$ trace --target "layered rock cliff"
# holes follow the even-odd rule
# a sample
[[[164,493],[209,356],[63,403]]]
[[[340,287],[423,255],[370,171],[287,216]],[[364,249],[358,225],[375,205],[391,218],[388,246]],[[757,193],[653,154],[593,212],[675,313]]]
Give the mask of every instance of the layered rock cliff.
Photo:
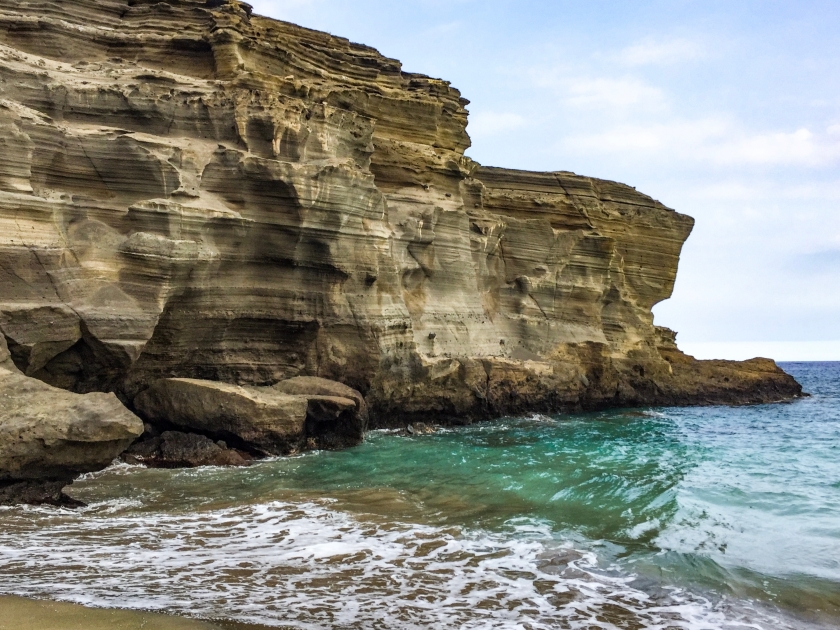
[[[463,155],[468,146],[466,100],[446,82],[401,71],[400,63],[347,40],[254,15],[238,0],[0,0],[0,327],[16,367],[29,377],[75,393],[115,392],[128,407],[160,379],[195,379],[254,387],[302,376],[337,380],[363,393],[373,425],[403,424],[414,418],[465,421],[524,410],[554,410],[622,405],[767,402],[799,395],[801,388],[771,362],[697,362],[677,350],[672,332],[654,327],[651,307],[671,295],[681,249],[694,221],[628,186],[564,172],[536,173],[482,167]]]

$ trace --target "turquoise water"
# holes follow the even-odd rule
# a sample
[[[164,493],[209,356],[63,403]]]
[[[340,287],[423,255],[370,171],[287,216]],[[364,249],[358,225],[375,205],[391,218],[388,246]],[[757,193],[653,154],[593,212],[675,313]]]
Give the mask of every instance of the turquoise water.
[[[513,418],[414,437],[374,431],[360,448],[264,462],[246,469],[149,470],[120,465],[76,483],[73,494],[91,505],[80,511],[28,508],[0,509],[0,592],[74,600],[91,605],[159,609],[199,616],[299,627],[650,628],[840,628],[840,364],[784,364],[813,397],[787,404],[734,408],[675,408]]]

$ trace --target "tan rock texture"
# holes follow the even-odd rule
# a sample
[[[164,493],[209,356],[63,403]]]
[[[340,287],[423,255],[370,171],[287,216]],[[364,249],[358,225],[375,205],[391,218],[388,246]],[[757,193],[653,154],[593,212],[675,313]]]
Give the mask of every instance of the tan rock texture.
[[[275,387],[247,387],[217,382],[192,379],[161,379],[135,397],[134,405],[143,418],[155,424],[166,424],[229,441],[240,442],[245,447],[266,455],[284,454],[303,448],[308,440],[314,440],[315,446],[340,447],[355,445],[362,441],[367,426],[359,412],[361,394],[339,383],[303,377],[294,380],[284,388],[282,383]]]
[[[466,100],[447,82],[401,71],[399,62],[347,40],[252,14],[249,6],[235,0],[0,0],[0,327],[15,363],[26,375],[74,392],[113,391],[128,403],[159,379],[200,379],[249,386],[268,386],[299,376],[335,380],[363,393],[373,426],[404,424],[413,419],[462,422],[520,411],[649,404],[745,403],[787,399],[802,392],[796,382],[771,363],[699,363],[679,352],[668,332],[654,327],[651,307],[672,293],[681,249],[694,221],[628,186],[564,172],[536,173],[482,167],[463,155],[468,146]]]
[[[96,393],[81,395],[58,389],[22,374],[4,362],[5,346],[0,337],[0,504],[19,502],[60,504],[66,500],[61,491],[76,475],[105,468],[135,439],[143,433],[143,422],[123,406],[114,394]]]

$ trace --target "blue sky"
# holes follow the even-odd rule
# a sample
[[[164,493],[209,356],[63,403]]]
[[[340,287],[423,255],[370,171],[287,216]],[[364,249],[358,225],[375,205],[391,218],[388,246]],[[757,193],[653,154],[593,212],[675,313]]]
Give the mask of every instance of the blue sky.
[[[483,164],[540,170],[565,170],[625,182],[698,221],[685,249],[673,298],[655,307],[657,323],[678,329],[680,346],[702,358],[742,358],[765,354],[781,360],[840,360],[840,1],[667,0],[602,1],[528,0],[254,0],[256,12],[364,42],[403,62],[404,69],[450,80],[470,101],[472,147],[467,154]]]

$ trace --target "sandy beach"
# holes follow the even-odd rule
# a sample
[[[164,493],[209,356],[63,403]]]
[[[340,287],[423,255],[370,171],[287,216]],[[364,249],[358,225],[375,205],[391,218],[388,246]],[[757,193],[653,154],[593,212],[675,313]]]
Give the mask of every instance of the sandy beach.
[[[265,630],[260,626],[224,623],[213,623],[176,617],[167,615],[136,611],[87,608],[79,605],[60,602],[31,600],[19,597],[0,596],[0,630]]]

